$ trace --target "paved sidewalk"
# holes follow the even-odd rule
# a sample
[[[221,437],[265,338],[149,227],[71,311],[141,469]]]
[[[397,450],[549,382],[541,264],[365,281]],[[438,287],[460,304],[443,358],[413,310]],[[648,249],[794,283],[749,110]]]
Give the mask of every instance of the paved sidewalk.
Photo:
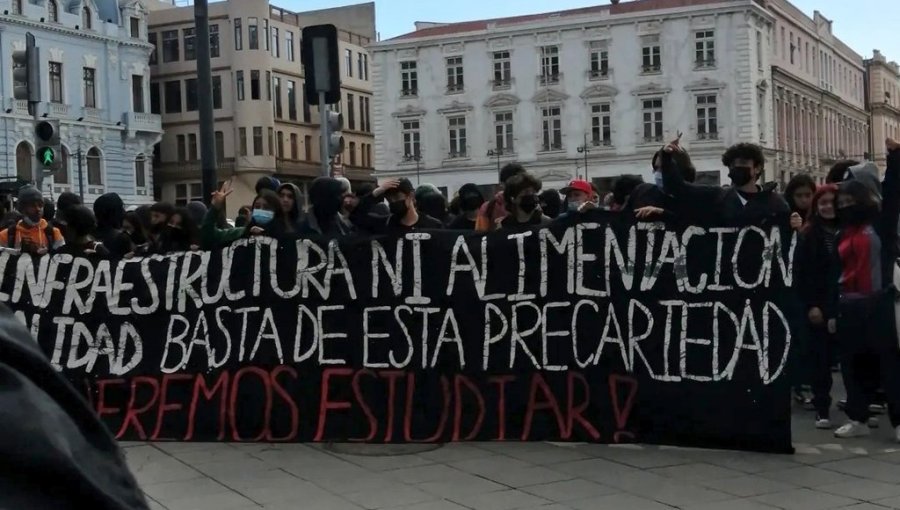
[[[451,444],[409,455],[344,455],[322,445],[125,443],[128,461],[156,509],[183,510],[309,509],[336,510],[383,509],[426,510],[501,510],[524,509],[560,510],[769,509],[900,509],[900,444],[892,443],[887,422],[869,438],[838,441],[827,431],[814,430],[811,412],[796,410],[794,420],[796,455],[791,456],[633,445],[618,447],[585,444],[515,443],[485,443]]]

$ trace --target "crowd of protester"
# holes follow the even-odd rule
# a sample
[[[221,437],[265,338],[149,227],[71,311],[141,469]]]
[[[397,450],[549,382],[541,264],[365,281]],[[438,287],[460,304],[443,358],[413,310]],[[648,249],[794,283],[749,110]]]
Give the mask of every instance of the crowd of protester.
[[[831,429],[832,372],[841,370],[848,399],[837,403],[850,420],[835,430],[836,437],[859,437],[878,425],[877,414],[887,413],[900,442],[900,349],[894,311],[900,274],[897,262],[900,200],[900,144],[887,140],[887,167],[881,182],[879,169],[871,162],[841,161],[834,165],[821,186],[808,174],[795,175],[781,193],[774,183],[761,183],[765,161],[761,147],[751,144],[736,144],[726,150],[721,161],[729,171],[729,186],[695,185],[696,170],[679,137],[652,155],[653,183],[630,177],[619,177],[611,193],[602,198],[593,183],[576,179],[560,190],[542,190],[542,183],[520,164],[510,163],[501,170],[497,194],[485,198],[474,183],[464,184],[450,201],[433,185],[414,186],[408,179],[388,180],[377,186],[364,183],[353,190],[347,179],[322,177],[310,184],[308,207],[303,208],[300,188],[268,176],[258,180],[254,202],[241,208],[233,223],[226,219],[225,204],[231,189],[228,182],[212,195],[209,209],[199,201],[178,208],[163,202],[127,210],[121,198],[113,193],[101,195],[89,209],[73,193],[62,193],[54,204],[45,202],[39,191],[29,186],[18,191],[17,211],[6,216],[0,230],[0,246],[38,255],[56,252],[117,258],[223,247],[244,237],[396,235],[415,230],[501,231],[516,232],[574,219],[584,212],[598,208],[635,215],[640,221],[675,219],[687,223],[717,222],[767,224],[789,215],[791,227],[800,234],[795,260],[795,309],[788,310],[796,345],[791,369],[794,399],[816,414],[816,428]]]

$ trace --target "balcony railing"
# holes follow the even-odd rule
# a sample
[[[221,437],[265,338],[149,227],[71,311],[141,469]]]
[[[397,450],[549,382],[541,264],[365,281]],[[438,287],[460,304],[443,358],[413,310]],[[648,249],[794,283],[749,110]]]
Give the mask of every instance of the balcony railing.
[[[697,133],[697,139],[700,140],[718,140],[718,133],[716,132],[706,132],[704,133]]]
[[[462,83],[451,83],[447,85],[447,89],[446,89],[448,94],[464,92],[464,84]]]
[[[611,147],[612,145],[612,141],[608,139],[607,140],[596,139],[592,140],[592,142],[593,147]]]
[[[505,90],[511,88],[513,82],[512,78],[504,78],[502,79],[495,79],[491,81],[491,83],[493,90]]]
[[[61,117],[69,117],[69,105],[61,103],[49,102],[47,105],[47,112],[50,116],[58,118]]]
[[[469,157],[467,151],[463,150],[464,151],[453,152],[449,152],[448,155],[447,159],[458,159],[465,158]]]
[[[604,80],[609,78],[609,71],[608,67],[603,69],[589,70],[587,73],[589,80],[593,81]]]
[[[562,73],[556,73],[552,74],[542,74],[537,77],[541,86],[555,85],[560,83],[562,77]]]
[[[104,110],[95,108],[84,107],[82,110],[82,115],[85,119],[98,120],[103,120]]]
[[[652,136],[646,136],[643,138],[643,142],[646,143],[651,143],[662,142],[663,140],[663,136],[661,135],[656,135]]]
[[[157,114],[133,112],[127,112],[125,115],[125,123],[130,132],[136,132],[140,131],[144,132],[161,132],[162,130],[161,116]]]
[[[697,59],[695,62],[695,69],[706,69],[715,67],[716,63],[714,58],[708,58],[706,59]]]
[[[28,100],[15,100],[15,113],[17,114],[28,115]]]
[[[646,64],[642,66],[642,73],[646,74],[650,74],[657,73],[661,72],[661,63],[655,64]]]
[[[413,88],[415,89],[403,89],[401,92],[401,98],[412,98],[417,97],[417,89]]]
[[[564,149],[562,144],[551,144],[549,145],[543,144],[540,149],[540,152],[547,152],[560,151]]]

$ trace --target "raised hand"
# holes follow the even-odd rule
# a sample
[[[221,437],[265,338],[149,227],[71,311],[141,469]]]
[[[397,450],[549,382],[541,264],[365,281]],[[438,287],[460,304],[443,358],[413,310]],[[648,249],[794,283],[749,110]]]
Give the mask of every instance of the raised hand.
[[[224,206],[227,196],[231,194],[233,190],[231,180],[229,180],[224,182],[218,191],[213,192],[211,200],[211,205],[216,208],[220,209]]]
[[[900,142],[898,142],[891,138],[887,138],[885,144],[886,142],[886,147],[889,152],[892,151],[900,149]]]
[[[400,181],[395,179],[386,181],[377,187],[372,193],[374,197],[381,197],[389,191],[395,189],[399,187]]]

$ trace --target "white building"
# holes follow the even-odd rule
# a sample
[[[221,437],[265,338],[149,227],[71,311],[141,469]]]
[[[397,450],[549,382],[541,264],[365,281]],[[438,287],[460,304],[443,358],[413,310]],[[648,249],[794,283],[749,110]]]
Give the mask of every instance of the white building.
[[[451,194],[463,183],[496,185],[498,166],[517,160],[551,187],[558,187],[573,177],[588,175],[602,190],[609,189],[616,175],[635,174],[651,180],[650,156],[666,141],[683,131],[683,143],[690,151],[703,181],[720,182],[721,156],[726,147],[740,141],[772,145],[770,69],[767,59],[772,17],[753,0],[699,0],[686,7],[674,0],[641,0],[625,3],[519,17],[450,24],[417,24],[417,31],[373,45],[374,126],[376,141],[375,164],[378,178],[407,176],[443,187]]]
[[[865,83],[863,58],[832,34],[832,22],[815,10],[811,18],[785,0],[768,0],[767,8],[775,18],[771,59],[773,77],[776,160],[774,166],[778,180],[785,182],[798,173],[810,173],[823,183],[831,164],[838,160],[847,159],[861,160],[868,149],[867,139],[869,116],[865,109]]]
[[[40,53],[42,101],[38,106],[38,115],[59,120],[63,151],[63,169],[43,179],[44,191],[49,195],[67,191],[82,192],[87,204],[103,193],[116,192],[128,205],[153,202],[152,162],[153,146],[161,137],[160,116],[150,114],[148,90],[150,75],[148,61],[152,47],[147,41],[146,12],[139,0],[0,0],[0,64],[4,70],[12,70],[12,53],[25,47],[26,32],[34,34]],[[27,112],[27,102],[14,100],[12,75],[8,72],[0,84],[4,104],[0,112],[0,144],[4,166],[0,180],[33,182],[39,169],[34,153],[34,119]],[[77,172],[79,149],[82,156],[82,173]]]

